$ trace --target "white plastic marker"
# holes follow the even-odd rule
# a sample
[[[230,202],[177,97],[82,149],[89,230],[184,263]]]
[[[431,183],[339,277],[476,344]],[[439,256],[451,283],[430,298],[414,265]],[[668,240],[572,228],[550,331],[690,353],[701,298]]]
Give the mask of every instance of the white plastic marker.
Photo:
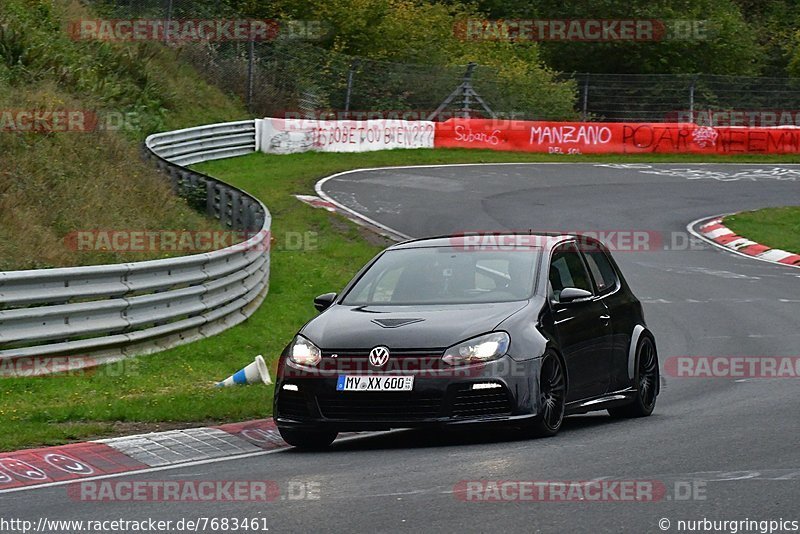
[[[224,380],[216,384],[217,387],[224,387],[238,385],[247,385],[261,382],[266,385],[272,384],[268,369],[262,356],[258,355],[253,362]]]

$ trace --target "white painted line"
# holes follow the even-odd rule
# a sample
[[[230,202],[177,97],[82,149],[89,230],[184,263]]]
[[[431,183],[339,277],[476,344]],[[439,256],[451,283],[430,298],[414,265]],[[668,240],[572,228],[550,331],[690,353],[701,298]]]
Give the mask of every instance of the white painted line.
[[[339,209],[362,221],[379,228],[402,241],[412,239],[412,237],[374,220],[340,203],[328,195],[323,191],[322,186],[329,180],[337,178],[351,173],[384,169],[398,169],[403,167],[380,167],[378,168],[370,168],[350,170],[334,174],[319,180],[315,185],[315,190],[320,197],[326,201],[334,205]]]

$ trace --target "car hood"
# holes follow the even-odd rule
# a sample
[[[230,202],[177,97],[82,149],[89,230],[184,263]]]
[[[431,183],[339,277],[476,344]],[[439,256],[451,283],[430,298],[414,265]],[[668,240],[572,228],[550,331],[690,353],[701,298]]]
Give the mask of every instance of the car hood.
[[[529,300],[499,303],[461,304],[414,306],[356,306],[334,305],[304,326],[300,333],[324,350],[339,349],[368,349],[378,345],[385,345],[392,349],[445,348],[468,338],[491,331],[500,323],[529,304]]]

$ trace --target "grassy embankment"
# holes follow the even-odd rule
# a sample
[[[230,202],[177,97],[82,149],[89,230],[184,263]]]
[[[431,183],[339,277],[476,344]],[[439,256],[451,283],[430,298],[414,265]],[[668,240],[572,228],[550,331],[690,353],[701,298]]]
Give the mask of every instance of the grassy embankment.
[[[69,233],[84,230],[170,230],[218,228],[216,223],[191,209],[185,201],[173,195],[166,181],[139,157],[139,145],[144,136],[155,131],[247,117],[243,107],[200,79],[196,72],[177,61],[179,52],[156,43],[89,42],[73,40],[65,30],[69,21],[92,16],[77,1],[3,0],[0,4],[0,185],[0,270],[27,269],[142,260],[169,255],[160,252],[140,253],[75,250],[64,241]],[[96,131],[20,132],[20,111],[76,111],[87,126],[96,115],[101,126]]]

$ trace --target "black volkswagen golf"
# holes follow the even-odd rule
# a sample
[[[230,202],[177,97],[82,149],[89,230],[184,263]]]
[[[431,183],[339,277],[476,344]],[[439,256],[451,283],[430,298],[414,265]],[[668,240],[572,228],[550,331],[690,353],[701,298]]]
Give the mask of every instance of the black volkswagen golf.
[[[647,416],[653,411],[659,390],[659,369],[654,337],[645,324],[641,304],[633,294],[608,251],[599,241],[585,236],[511,233],[449,236],[412,240],[389,247],[367,264],[339,294],[329,293],[315,298],[314,305],[322,313],[304,325],[283,352],[279,361],[274,402],[274,419],[284,440],[297,447],[318,448],[328,446],[340,431],[348,431],[481,423],[507,423],[533,436],[556,435],[566,415],[606,409],[617,418]]]

